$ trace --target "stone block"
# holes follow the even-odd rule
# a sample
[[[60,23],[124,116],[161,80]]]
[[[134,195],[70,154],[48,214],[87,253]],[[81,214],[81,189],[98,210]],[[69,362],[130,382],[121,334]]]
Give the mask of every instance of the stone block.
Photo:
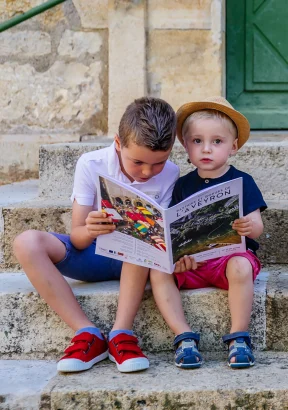
[[[33,8],[38,6],[47,0],[3,0],[0,4],[0,21],[4,21],[9,19],[15,16],[15,15],[22,14]],[[60,4],[47,11],[36,16],[31,21],[31,19],[23,23],[26,27],[36,24],[42,26],[42,28],[51,29],[55,27],[60,21],[66,20],[64,10],[64,5]]]
[[[42,133],[44,134],[0,134],[0,150],[1,154],[0,171],[0,186],[4,184],[10,184],[14,182],[32,178],[38,178],[39,168],[39,149],[42,144],[51,144],[62,141],[63,142],[78,142],[80,138],[80,135],[76,133],[64,134]]]
[[[6,207],[0,208],[0,212],[4,227],[4,233],[2,230],[2,245],[0,241],[0,250],[2,248],[2,253],[4,261],[4,266],[0,264],[0,269],[15,267],[18,267],[17,261],[13,254],[12,246],[14,238],[20,233],[29,229],[41,230],[50,232],[69,233],[71,224],[71,205],[69,201],[58,201],[55,205],[55,201],[38,201],[34,200],[29,203],[29,201],[23,203],[23,205],[13,205]]]
[[[181,371],[173,363],[173,354],[167,353],[149,354],[150,368],[143,372],[132,373],[128,375],[118,372],[114,364],[107,360],[101,362],[87,372],[76,373],[67,375],[61,374],[56,375],[56,363],[52,361],[36,360],[0,360],[0,377],[2,382],[0,386],[1,408],[5,410],[47,410],[67,409],[72,410],[113,410],[117,409],[128,410],[194,410],[247,409],[286,410],[288,397],[287,393],[288,361],[287,353],[263,352],[257,354],[257,367],[240,371],[232,371],[224,363],[226,356],[217,357],[205,354],[205,365],[196,371]],[[254,381],[251,389],[251,377]]]
[[[59,356],[74,334],[44,302],[33,288],[24,274],[20,273],[3,273],[0,277],[2,283],[0,293],[0,351],[2,358],[55,358]],[[229,331],[230,323],[228,305],[227,292],[219,289],[205,288],[207,289],[181,291],[185,314],[188,321],[195,331],[201,331],[201,349],[205,351],[222,351],[226,348],[221,342],[221,336]],[[110,331],[115,320],[120,282],[116,281],[93,283],[86,283],[69,280],[73,290],[82,307],[90,319],[106,333]],[[155,305],[151,290],[148,285],[134,325],[134,330],[139,337],[144,350],[155,351],[171,350],[174,336],[168,328]],[[255,288],[255,294],[251,325],[251,333],[256,347],[261,350],[266,347],[265,321],[266,317],[265,311],[266,277],[264,273],[257,281]]]
[[[268,201],[268,208],[262,215],[264,226],[264,233],[260,236],[259,241],[260,244],[259,257],[263,262],[269,263],[284,264],[288,263],[288,255],[287,251],[288,247],[288,232],[287,228],[288,224],[288,210],[287,201],[279,202],[276,207],[273,202]]]
[[[109,90],[108,129],[109,133],[114,133],[118,131],[119,123],[125,109],[134,99],[146,95],[146,50],[145,27],[145,1],[109,0],[108,18],[109,28]]]
[[[6,31],[1,33],[0,52],[0,56],[15,56],[19,54],[21,58],[26,57],[38,57],[47,55],[51,53],[51,39],[49,34],[45,32],[24,30],[20,32],[14,32]]]
[[[57,373],[56,367],[56,363],[49,361],[22,361],[0,360],[0,375],[1,383],[0,390],[1,410],[39,410],[40,407],[41,395],[47,384]]]
[[[107,146],[107,142],[99,143],[60,144],[48,145],[43,145],[40,149],[40,154],[39,162],[40,170],[39,174],[40,178],[39,194],[44,197],[51,198],[64,197],[68,199],[72,195],[74,174],[77,161],[83,153],[103,148]]]
[[[66,30],[63,35],[60,42],[58,49],[58,54],[62,56],[67,56],[71,58],[78,58],[86,54],[96,54],[101,50],[103,39],[100,33],[94,32],[75,32],[70,30]]]
[[[184,102],[193,101],[214,95],[222,95],[222,85],[221,80],[223,67],[222,62],[223,35],[221,32],[216,34],[208,30],[154,30],[149,32],[147,55],[148,85],[149,94],[156,97],[160,97],[172,104],[175,109],[178,109]]]
[[[81,21],[81,26],[85,29],[93,29],[108,28],[108,0],[73,0],[74,5],[80,17]]]
[[[206,0],[202,1],[196,0],[159,0],[155,2],[154,0],[148,0],[148,17],[149,29],[178,29],[182,30],[193,29],[204,29],[208,30],[211,29],[211,4],[214,0]]]
[[[106,119],[104,91],[105,81],[105,67],[100,55],[99,60],[89,64],[82,62],[72,62],[56,61],[46,72],[39,72],[30,64],[22,64],[15,62],[0,64],[0,90],[2,97],[0,101],[0,129],[2,133],[18,134],[22,133],[33,134],[47,132],[56,134],[67,133],[67,129],[72,133],[81,133],[106,131]]]
[[[288,141],[272,142],[259,142],[252,140],[240,149],[235,157],[230,158],[230,163],[242,170],[252,175],[264,196],[265,200],[274,200],[273,207],[282,201],[288,199],[288,185],[284,183],[288,170]],[[41,195],[53,198],[53,196],[59,196],[59,192],[64,196],[69,197],[72,191],[74,173],[77,160],[83,153],[104,147],[110,144],[112,141],[111,137],[103,138],[96,143],[68,144],[57,144],[46,146],[42,146],[40,152],[40,191]],[[181,175],[185,175],[193,169],[192,165],[187,162],[188,157],[184,149],[181,144],[175,142],[170,158],[174,162],[179,166]],[[59,190],[59,182],[62,186]]]
[[[288,322],[288,271],[287,267],[279,267],[272,267],[273,273],[270,277],[267,284],[267,296],[266,305],[267,319],[266,323],[267,333],[266,341],[267,345],[267,349],[282,351],[287,351],[288,343],[288,328],[287,330]],[[282,246],[282,244],[278,244],[278,246]],[[286,248],[286,253],[287,251],[287,245]]]
[[[286,410],[288,398],[287,382],[288,372],[287,368],[288,364],[287,354],[274,354],[269,351],[259,355],[259,360],[254,368],[237,371],[232,371],[224,363],[224,358],[211,360],[207,360],[201,369],[186,371],[182,371],[173,365],[173,355],[151,355],[151,365],[149,369],[142,373],[122,374],[118,373],[114,364],[104,362],[95,366],[91,371],[67,376],[58,375],[50,381],[42,395],[41,408],[54,410],[61,409],[79,409],[92,410],[97,409],[113,410],[117,409],[126,410],[215,410],[245,410]]]

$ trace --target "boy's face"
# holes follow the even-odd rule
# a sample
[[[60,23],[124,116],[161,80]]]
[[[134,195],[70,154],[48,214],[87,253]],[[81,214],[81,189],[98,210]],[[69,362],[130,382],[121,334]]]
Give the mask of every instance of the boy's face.
[[[160,173],[164,167],[167,160],[170,154],[172,147],[167,151],[153,151],[148,148],[144,146],[140,146],[131,141],[128,147],[121,147],[121,146],[118,134],[115,137],[116,148],[118,155],[122,172],[131,180],[129,181],[145,182],[154,176]]]
[[[208,177],[216,178],[224,174],[228,168],[228,164],[227,162],[230,155],[234,155],[237,151],[237,140],[227,124],[219,119],[214,119],[199,119],[190,124],[184,137],[184,144],[192,164],[198,168],[198,173],[200,177]]]

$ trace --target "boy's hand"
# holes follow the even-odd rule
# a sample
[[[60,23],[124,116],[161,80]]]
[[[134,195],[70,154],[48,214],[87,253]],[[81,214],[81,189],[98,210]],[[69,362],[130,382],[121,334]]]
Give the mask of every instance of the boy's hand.
[[[89,235],[93,239],[98,237],[99,235],[106,234],[110,233],[114,231],[116,227],[112,222],[112,218],[107,216],[108,215],[104,212],[98,211],[91,211],[85,220],[85,224]]]
[[[197,263],[192,256],[185,255],[185,256],[181,258],[176,262],[174,270],[174,273],[179,273],[187,271],[196,270],[198,265]]]
[[[235,220],[232,225],[232,229],[236,230],[239,235],[242,236],[250,236],[253,230],[253,224],[254,220],[248,215],[246,216]]]

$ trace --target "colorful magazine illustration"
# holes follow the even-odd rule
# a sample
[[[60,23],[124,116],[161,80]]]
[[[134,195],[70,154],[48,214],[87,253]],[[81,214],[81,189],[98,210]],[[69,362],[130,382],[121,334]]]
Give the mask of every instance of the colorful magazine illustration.
[[[185,255],[193,255],[196,261],[202,261],[219,257],[246,250],[245,238],[240,236],[232,228],[233,221],[243,216],[242,195],[242,178],[235,179],[203,190],[187,198],[179,204],[167,209],[163,208],[148,196],[134,188],[104,175],[98,175],[96,182],[98,195],[98,209],[101,209],[111,217],[116,226],[115,232],[105,235],[101,235],[97,238],[96,253],[105,256],[139,265],[157,269],[169,273],[173,273],[175,262]]]

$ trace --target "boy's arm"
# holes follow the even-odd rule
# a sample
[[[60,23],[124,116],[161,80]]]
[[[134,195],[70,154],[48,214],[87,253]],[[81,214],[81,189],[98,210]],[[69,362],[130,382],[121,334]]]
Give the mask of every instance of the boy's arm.
[[[106,216],[106,214],[99,211],[93,211],[93,206],[87,206],[79,205],[76,200],[74,200],[72,210],[72,226],[70,238],[73,245],[78,249],[84,249],[88,247],[93,241],[96,238],[100,235],[110,233],[114,231],[115,227],[112,223],[112,219]]]
[[[238,234],[242,236],[246,236],[252,239],[258,238],[263,232],[264,228],[261,216],[260,209],[258,209],[248,214],[244,217],[237,219],[233,222],[232,228],[237,231]]]

